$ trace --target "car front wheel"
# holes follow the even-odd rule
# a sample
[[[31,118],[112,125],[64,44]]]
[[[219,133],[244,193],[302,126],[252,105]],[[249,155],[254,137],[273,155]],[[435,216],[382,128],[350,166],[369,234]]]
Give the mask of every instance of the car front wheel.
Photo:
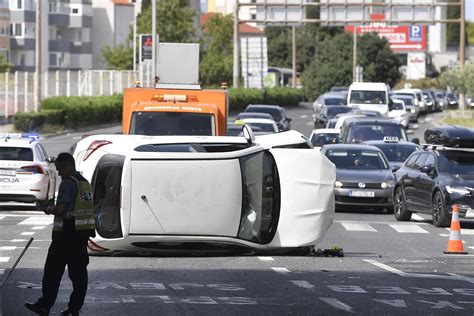
[[[450,221],[450,217],[446,209],[443,196],[442,196],[441,192],[437,191],[433,198],[432,205],[432,216],[433,224],[437,227],[445,227],[449,226]]]
[[[394,194],[394,207],[393,209],[395,218],[399,221],[409,221],[411,218],[412,212],[408,211],[406,207],[405,199],[402,187],[397,187]]]

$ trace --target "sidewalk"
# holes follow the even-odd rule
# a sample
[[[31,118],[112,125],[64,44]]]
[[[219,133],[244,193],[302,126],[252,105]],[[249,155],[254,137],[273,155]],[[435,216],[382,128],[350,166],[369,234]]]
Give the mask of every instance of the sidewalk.
[[[14,131],[14,125],[12,124],[1,124],[0,127],[0,133],[10,133]]]

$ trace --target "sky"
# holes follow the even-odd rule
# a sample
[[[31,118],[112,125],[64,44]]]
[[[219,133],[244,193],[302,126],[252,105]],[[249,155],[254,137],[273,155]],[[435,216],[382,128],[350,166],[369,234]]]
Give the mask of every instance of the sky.
[[[465,9],[466,19],[471,21],[474,22],[474,0],[465,0],[466,7]]]

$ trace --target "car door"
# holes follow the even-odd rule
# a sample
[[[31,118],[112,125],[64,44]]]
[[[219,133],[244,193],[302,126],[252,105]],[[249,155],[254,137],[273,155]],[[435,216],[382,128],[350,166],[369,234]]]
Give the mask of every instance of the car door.
[[[415,188],[416,194],[419,198],[419,202],[421,207],[422,207],[427,211],[431,211],[432,199],[432,194],[433,188],[435,184],[435,179],[436,169],[432,169],[435,165],[435,158],[433,154],[427,153],[423,164],[420,168],[420,171],[417,176],[415,182]],[[428,173],[423,169],[428,167],[431,166],[432,172]]]
[[[55,166],[49,159],[49,157],[44,147],[40,144],[37,145],[37,150],[42,153],[42,155],[44,158],[44,162],[47,167],[48,174],[49,178],[49,187],[50,189],[48,193],[48,198],[53,195],[56,191],[56,185],[57,173],[55,167]]]
[[[422,167],[427,159],[429,154],[425,152],[422,152],[413,165],[412,170],[410,174],[410,178],[412,182],[413,188],[411,196],[412,197],[412,201],[414,205],[416,210],[421,210],[421,209],[425,210],[423,199],[422,190],[422,185],[420,184],[423,180],[423,175],[427,174],[421,171]]]
[[[408,208],[411,209],[413,208],[415,204],[413,199],[414,191],[414,187],[413,182],[414,172],[413,167],[415,162],[421,154],[416,153],[411,156],[406,162],[404,167],[400,169],[397,173],[397,177],[399,177],[404,193],[405,197],[405,201]]]

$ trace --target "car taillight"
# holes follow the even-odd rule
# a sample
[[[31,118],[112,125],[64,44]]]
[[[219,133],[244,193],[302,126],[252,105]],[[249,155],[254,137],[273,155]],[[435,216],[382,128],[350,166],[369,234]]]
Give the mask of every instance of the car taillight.
[[[28,166],[24,166],[20,168],[20,172],[30,172],[34,174],[44,174],[44,171],[42,167],[38,165],[30,165]]]
[[[90,238],[88,241],[88,243],[87,248],[91,251],[97,252],[101,252],[108,251],[109,249],[102,247],[93,242]]]
[[[106,145],[111,144],[111,142],[110,141],[102,140],[96,140],[91,143],[86,151],[83,161],[87,160],[97,149]]]

